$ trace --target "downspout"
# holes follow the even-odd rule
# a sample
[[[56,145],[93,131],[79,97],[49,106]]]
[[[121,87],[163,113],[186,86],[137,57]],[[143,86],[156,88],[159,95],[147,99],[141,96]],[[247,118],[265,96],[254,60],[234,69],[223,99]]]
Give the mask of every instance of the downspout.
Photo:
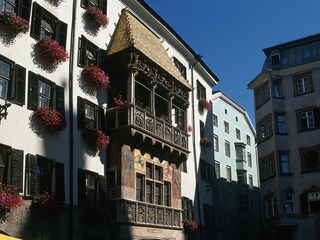
[[[200,239],[204,239],[202,237],[202,221],[201,210],[200,199],[200,195],[197,178],[198,174],[197,160],[196,151],[196,144],[195,133],[192,134],[192,135],[194,158],[195,179],[196,185],[196,197],[198,205],[199,220],[200,230]],[[202,56],[199,54],[198,53],[195,57],[196,62],[191,66],[191,77],[192,97],[191,99],[192,103],[192,121],[193,119],[192,125],[192,127],[195,131],[195,109],[194,105],[195,103],[194,88],[195,90],[194,84],[194,80],[193,71],[194,67],[200,60]]]
[[[73,196],[74,191],[73,190],[73,179],[74,175],[73,173],[73,169],[74,153],[73,155],[74,147],[74,133],[73,126],[74,128],[73,119],[73,83],[74,57],[75,35],[76,15],[76,11],[77,1],[73,1],[72,12],[71,36],[70,43],[70,47],[69,70],[69,202],[70,206],[69,211],[69,217],[68,228],[69,238],[67,239],[73,240],[73,232],[74,228],[73,223],[73,207],[74,203]]]

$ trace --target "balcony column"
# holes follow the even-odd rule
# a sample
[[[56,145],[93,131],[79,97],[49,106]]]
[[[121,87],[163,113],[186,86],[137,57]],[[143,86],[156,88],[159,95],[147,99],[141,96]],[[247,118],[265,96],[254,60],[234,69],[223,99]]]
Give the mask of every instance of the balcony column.
[[[152,81],[151,84],[151,97],[150,101],[151,107],[151,112],[154,116],[155,114],[155,93],[157,86],[156,82]]]
[[[172,118],[173,102],[174,95],[172,93],[168,93],[168,96],[167,94],[169,104],[168,105],[168,115],[169,121],[172,125],[173,121]]]
[[[135,104],[135,79],[138,74],[138,73],[137,69],[133,68],[131,70],[130,68],[127,84],[127,100],[128,104]]]

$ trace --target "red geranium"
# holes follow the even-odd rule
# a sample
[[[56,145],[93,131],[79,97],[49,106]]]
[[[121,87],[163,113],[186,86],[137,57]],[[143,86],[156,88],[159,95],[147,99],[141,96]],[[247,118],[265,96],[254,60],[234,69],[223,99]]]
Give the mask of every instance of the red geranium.
[[[95,85],[98,87],[102,86],[100,87],[108,88],[110,84],[110,80],[108,76],[105,73],[105,72],[98,67],[94,65],[89,65],[91,66],[85,66],[82,71],[83,77],[89,80]]]
[[[33,116],[39,118],[43,123],[43,124],[49,128],[57,130],[63,130],[66,126],[67,124],[64,117],[57,111],[53,109],[45,108],[38,108],[33,114]]]
[[[192,219],[189,219],[184,222],[184,229],[185,233],[189,235],[193,235],[197,230],[198,232],[199,226],[199,225],[196,221]]]
[[[0,219],[1,219],[5,218],[5,214],[11,211],[10,210],[10,209],[21,205],[23,201],[21,197],[19,197],[19,192],[17,188],[12,185],[8,185],[2,184],[0,182]]]
[[[47,61],[54,64],[59,64],[66,61],[68,58],[68,54],[66,50],[56,41],[49,38],[42,38],[38,40],[38,44],[42,57]]]
[[[94,6],[89,6],[86,11],[85,14],[91,21],[91,25],[95,28],[97,29],[101,27],[106,28],[108,24],[109,20],[103,13],[100,9]]]
[[[91,128],[86,128],[83,132],[83,134],[86,140],[92,148],[94,148],[98,150],[106,149],[108,147],[110,139],[109,140],[109,136],[107,136],[100,130],[95,129]]]
[[[124,104],[124,102],[120,99],[122,99],[122,95],[120,94],[114,98],[113,99],[113,105],[116,106],[123,106]]]
[[[211,105],[205,98],[201,98],[199,101],[200,106],[205,109],[208,110],[210,110],[211,106]]]
[[[18,16],[13,12],[7,11],[1,11],[0,14],[0,22],[4,24],[10,28],[12,30],[19,33],[19,32],[26,33],[28,32],[29,28],[29,22],[22,18]]]

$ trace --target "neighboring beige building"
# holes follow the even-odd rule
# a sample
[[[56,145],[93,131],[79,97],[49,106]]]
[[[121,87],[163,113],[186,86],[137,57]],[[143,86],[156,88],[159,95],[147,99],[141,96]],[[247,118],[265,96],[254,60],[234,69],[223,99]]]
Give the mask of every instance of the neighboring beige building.
[[[304,239],[316,240],[320,238],[319,230],[320,214],[320,110],[320,33],[312,36],[281,44],[265,49],[266,58],[262,72],[247,86],[254,91],[255,103],[256,126],[260,172],[261,199],[262,203],[264,235],[267,239],[291,239],[295,240]]]

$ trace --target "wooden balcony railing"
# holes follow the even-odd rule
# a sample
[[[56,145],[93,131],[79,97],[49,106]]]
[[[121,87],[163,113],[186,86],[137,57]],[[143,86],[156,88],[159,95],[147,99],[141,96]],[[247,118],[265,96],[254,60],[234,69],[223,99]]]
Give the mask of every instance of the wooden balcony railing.
[[[128,125],[132,125],[141,130],[153,136],[153,137],[184,149],[188,151],[188,136],[187,132],[175,127],[170,123],[161,118],[157,117],[151,113],[135,105],[128,105],[120,107],[112,108],[107,110],[107,119],[108,129],[110,130],[124,126]]]
[[[113,213],[112,219],[116,222],[126,223],[130,223],[142,225],[152,225],[157,227],[176,228],[182,229],[182,210],[164,206],[152,204],[121,199],[113,201],[112,206]]]

